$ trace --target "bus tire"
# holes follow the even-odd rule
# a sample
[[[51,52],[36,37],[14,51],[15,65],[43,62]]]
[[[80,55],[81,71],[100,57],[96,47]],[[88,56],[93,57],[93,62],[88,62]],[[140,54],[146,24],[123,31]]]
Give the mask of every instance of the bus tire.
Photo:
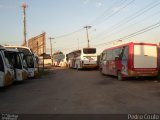
[[[102,69],[103,68],[99,68],[100,75],[101,73],[103,76]]]
[[[102,68],[99,68],[99,71],[101,75],[105,76],[106,75],[102,72]]]
[[[122,71],[118,71],[117,73],[117,77],[119,81],[122,81],[123,79],[121,72]]]
[[[69,63],[67,67],[70,68],[70,64]]]

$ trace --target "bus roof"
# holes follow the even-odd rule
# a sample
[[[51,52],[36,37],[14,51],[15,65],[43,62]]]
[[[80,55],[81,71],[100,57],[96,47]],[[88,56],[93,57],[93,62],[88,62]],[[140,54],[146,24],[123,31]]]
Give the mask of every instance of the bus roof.
[[[5,50],[5,47],[1,45],[0,46],[0,50]]]
[[[20,48],[31,49],[29,47],[21,46],[8,45],[7,45],[4,47],[11,48]]]
[[[20,52],[16,49],[8,48],[4,48],[8,51],[13,52]]]
[[[68,53],[69,54],[75,52],[80,51],[84,49],[97,49],[93,47],[94,48],[91,47],[87,48],[89,47],[85,47],[80,49],[74,50]]]
[[[19,52],[23,52],[25,54],[33,54],[32,50],[28,47],[22,46],[5,46],[5,48],[18,49]]]
[[[131,44],[138,45],[148,45],[157,46],[157,44],[150,43],[140,42],[130,42],[126,43],[123,43],[116,46],[111,47],[104,49],[104,51],[107,50],[109,50],[121,47]]]

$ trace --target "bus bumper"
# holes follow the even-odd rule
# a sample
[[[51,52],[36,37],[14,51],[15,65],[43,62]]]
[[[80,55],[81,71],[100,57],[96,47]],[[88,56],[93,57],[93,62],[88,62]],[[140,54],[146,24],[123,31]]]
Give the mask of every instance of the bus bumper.
[[[4,80],[5,78],[4,85],[4,86],[8,86],[12,84],[13,82],[13,75],[12,77],[11,73],[7,72],[7,75],[6,73]]]
[[[82,68],[97,68],[97,65],[93,64],[95,65],[89,64],[84,64],[83,63]]]
[[[22,74],[22,80],[27,80],[28,78],[28,73],[25,71],[23,71]]]
[[[152,71],[148,72],[138,71],[134,71],[130,70],[129,72],[128,70],[128,76],[130,77],[134,77],[143,76],[141,77],[145,76],[143,77],[150,76],[157,76],[158,75],[158,71],[154,71],[150,72]]]
[[[38,69],[37,71],[34,71],[34,76],[36,79],[39,75]]]

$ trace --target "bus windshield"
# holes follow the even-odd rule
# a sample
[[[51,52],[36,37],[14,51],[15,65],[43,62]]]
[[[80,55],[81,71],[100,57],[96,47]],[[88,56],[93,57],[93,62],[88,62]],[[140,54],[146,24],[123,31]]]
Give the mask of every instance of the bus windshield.
[[[32,55],[26,55],[24,56],[27,63],[27,67],[32,68],[34,68],[34,59]]]
[[[4,72],[4,66],[1,54],[0,56],[0,71]]]
[[[18,69],[22,69],[22,65],[20,57],[18,52],[10,52],[8,51],[9,58],[8,59],[11,64],[12,62],[13,67]]]
[[[7,51],[4,51],[4,57],[5,59],[4,60],[8,68],[13,67],[11,63],[11,61],[9,61],[9,56]]]
[[[96,52],[96,48],[84,48],[83,51],[84,54],[95,54]]]
[[[31,55],[32,53],[33,52],[28,49],[24,48],[16,48],[20,51],[18,52],[23,52],[25,56],[26,55]]]

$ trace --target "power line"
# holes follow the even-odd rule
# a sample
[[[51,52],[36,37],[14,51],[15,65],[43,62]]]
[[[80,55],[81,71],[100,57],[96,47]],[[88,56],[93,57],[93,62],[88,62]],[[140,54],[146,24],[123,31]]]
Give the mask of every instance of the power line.
[[[109,17],[111,17],[119,12],[125,8],[133,2],[136,0],[133,0],[129,2],[129,3],[122,7],[117,11],[110,15]],[[127,0],[122,1],[124,2],[120,2],[124,4]],[[64,37],[65,37],[65,35],[61,36]],[[89,47],[89,42],[88,45]],[[75,33],[74,31],[73,33]],[[56,36],[55,38],[57,38]],[[117,5],[117,4],[116,3],[116,5]],[[113,6],[112,5],[112,7],[113,7]],[[107,11],[107,10],[106,9],[106,11]],[[104,13],[105,13],[105,12],[104,11]],[[67,36],[68,36],[68,35],[67,34]]]
[[[53,37],[56,39],[66,37],[76,33],[82,31],[84,29],[82,28],[80,29],[79,29],[69,33],[57,36]]]
[[[79,29],[70,33],[69,33],[62,35],[56,36],[55,39],[66,37],[78,32],[79,32],[84,29],[82,28],[80,29]],[[111,17],[119,12],[130,4],[136,0],[132,0],[132,1],[128,3],[128,4],[124,6],[114,13],[109,16],[110,17]],[[123,3],[127,1],[128,0],[126,0],[121,3]]]
[[[76,30],[70,33],[65,34],[57,36],[55,36],[56,40],[58,38],[66,37],[78,32],[81,32],[79,31],[83,30],[83,28]],[[108,9],[104,12],[105,13]],[[98,19],[98,18],[99,17],[95,18]],[[124,0],[126,1],[128,0]],[[133,1],[135,0],[131,0]],[[123,1],[123,3],[124,3],[124,2]],[[113,7],[113,6],[112,5],[112,7]],[[111,7],[110,6],[110,8],[111,8]]]
[[[143,13],[145,13],[146,11],[148,11],[156,6],[159,5],[159,3],[158,4],[155,4],[155,2],[154,2],[154,5],[151,4],[150,5],[153,5],[146,9],[145,7],[144,11],[141,10],[141,11],[135,12],[138,13],[138,15],[137,14],[135,16],[130,16],[131,18],[128,18],[128,21],[131,21],[129,19],[131,19],[132,18],[133,19],[133,18],[136,18],[141,15],[140,14],[142,15]],[[128,35],[128,39],[129,37],[134,37],[135,35],[138,35],[156,28],[159,27],[159,25],[156,26],[150,27],[149,28],[142,31],[140,30],[140,31],[138,31],[138,33],[130,34],[130,36]],[[57,38],[59,37],[60,38],[60,37],[65,37],[75,33],[74,33],[77,32],[77,31],[60,36],[59,36]],[[132,0],[131,2],[134,2],[135,0]],[[123,39],[127,39],[127,38],[123,38]],[[113,41],[110,41],[110,42],[113,42]],[[139,14],[138,12],[140,12]],[[80,29],[81,31],[82,29]],[[124,22],[124,21],[121,21]],[[124,36],[127,37],[127,36]],[[151,8],[151,7],[153,7]],[[132,18],[132,17],[134,17]],[[121,23],[122,24],[122,23]],[[78,31],[79,31],[79,30]],[[114,40],[115,41],[115,40]],[[106,44],[105,45],[106,45]]]
[[[125,39],[123,40],[128,39],[130,38],[138,35],[149,31],[158,27],[160,27],[160,22],[157,23],[145,28],[138,31],[129,35],[125,36],[119,39]]]
[[[102,21],[96,24],[91,25],[93,26],[97,26],[95,25],[101,24],[107,20],[108,20],[112,17],[117,14],[124,9],[134,2],[136,0],[131,0],[130,2],[123,6],[118,10],[112,14],[108,16],[106,17],[108,18],[106,18]]]
[[[96,47],[104,45],[107,45],[112,43],[118,40],[125,40],[136,36],[144,33],[150,31],[159,27],[160,27],[160,21],[156,23],[147,27],[135,32],[125,36],[118,39],[116,39],[112,41],[106,42],[108,43],[104,42],[106,43],[101,43],[97,45],[95,45]]]
[[[123,31],[124,30],[129,27],[130,29],[130,26],[135,26],[137,24],[145,21],[151,19],[156,15],[158,14],[153,14],[155,15],[148,16],[141,20],[133,24],[128,25],[128,26],[123,28],[116,32],[114,32],[110,34],[109,34],[106,36],[101,39],[104,39],[111,36]],[[156,12],[156,13],[160,14],[160,11]],[[92,40],[92,42],[93,42],[93,41]]]
[[[117,27],[124,25],[125,22],[125,24],[135,19],[141,15],[149,11],[154,8],[160,4],[160,1],[158,1],[158,3],[154,1],[155,2],[153,2],[147,6],[141,9],[135,13],[128,17],[124,19],[120,22],[112,26],[111,25],[112,30],[113,31],[114,30],[119,28]],[[94,39],[98,38],[100,35],[99,35],[94,38]],[[106,29],[109,31],[111,31],[110,29]],[[102,34],[106,33],[104,32],[100,33]]]
[[[147,32],[157,28],[160,27],[160,21],[154,24],[144,28],[140,30],[125,36],[118,39],[113,40],[108,42],[102,43],[95,45],[95,47],[101,47],[105,45],[108,45],[116,41],[121,40],[126,40],[133,37],[140,35]],[[65,49],[65,51],[68,51],[72,49],[73,48],[68,48],[70,49]]]
[[[118,40],[125,40],[136,36],[144,33],[150,31],[159,27],[160,27],[160,21],[154,24],[144,28],[140,30],[125,36],[118,39],[113,40],[106,43],[107,42],[104,43],[100,43],[102,44],[95,45],[95,47],[102,47],[104,45],[108,45]],[[74,49],[72,48],[68,48],[70,49],[67,48],[63,50],[68,51]]]
[[[102,14],[95,18],[95,20],[92,20],[94,21],[90,23],[92,24],[96,24],[99,19],[103,17],[105,17],[105,15],[111,11],[109,10],[113,8],[113,7],[118,5],[119,3],[119,0],[116,1],[109,7],[105,10]],[[124,3],[128,0],[126,0],[125,1],[123,0],[121,1],[120,2],[120,3]]]

